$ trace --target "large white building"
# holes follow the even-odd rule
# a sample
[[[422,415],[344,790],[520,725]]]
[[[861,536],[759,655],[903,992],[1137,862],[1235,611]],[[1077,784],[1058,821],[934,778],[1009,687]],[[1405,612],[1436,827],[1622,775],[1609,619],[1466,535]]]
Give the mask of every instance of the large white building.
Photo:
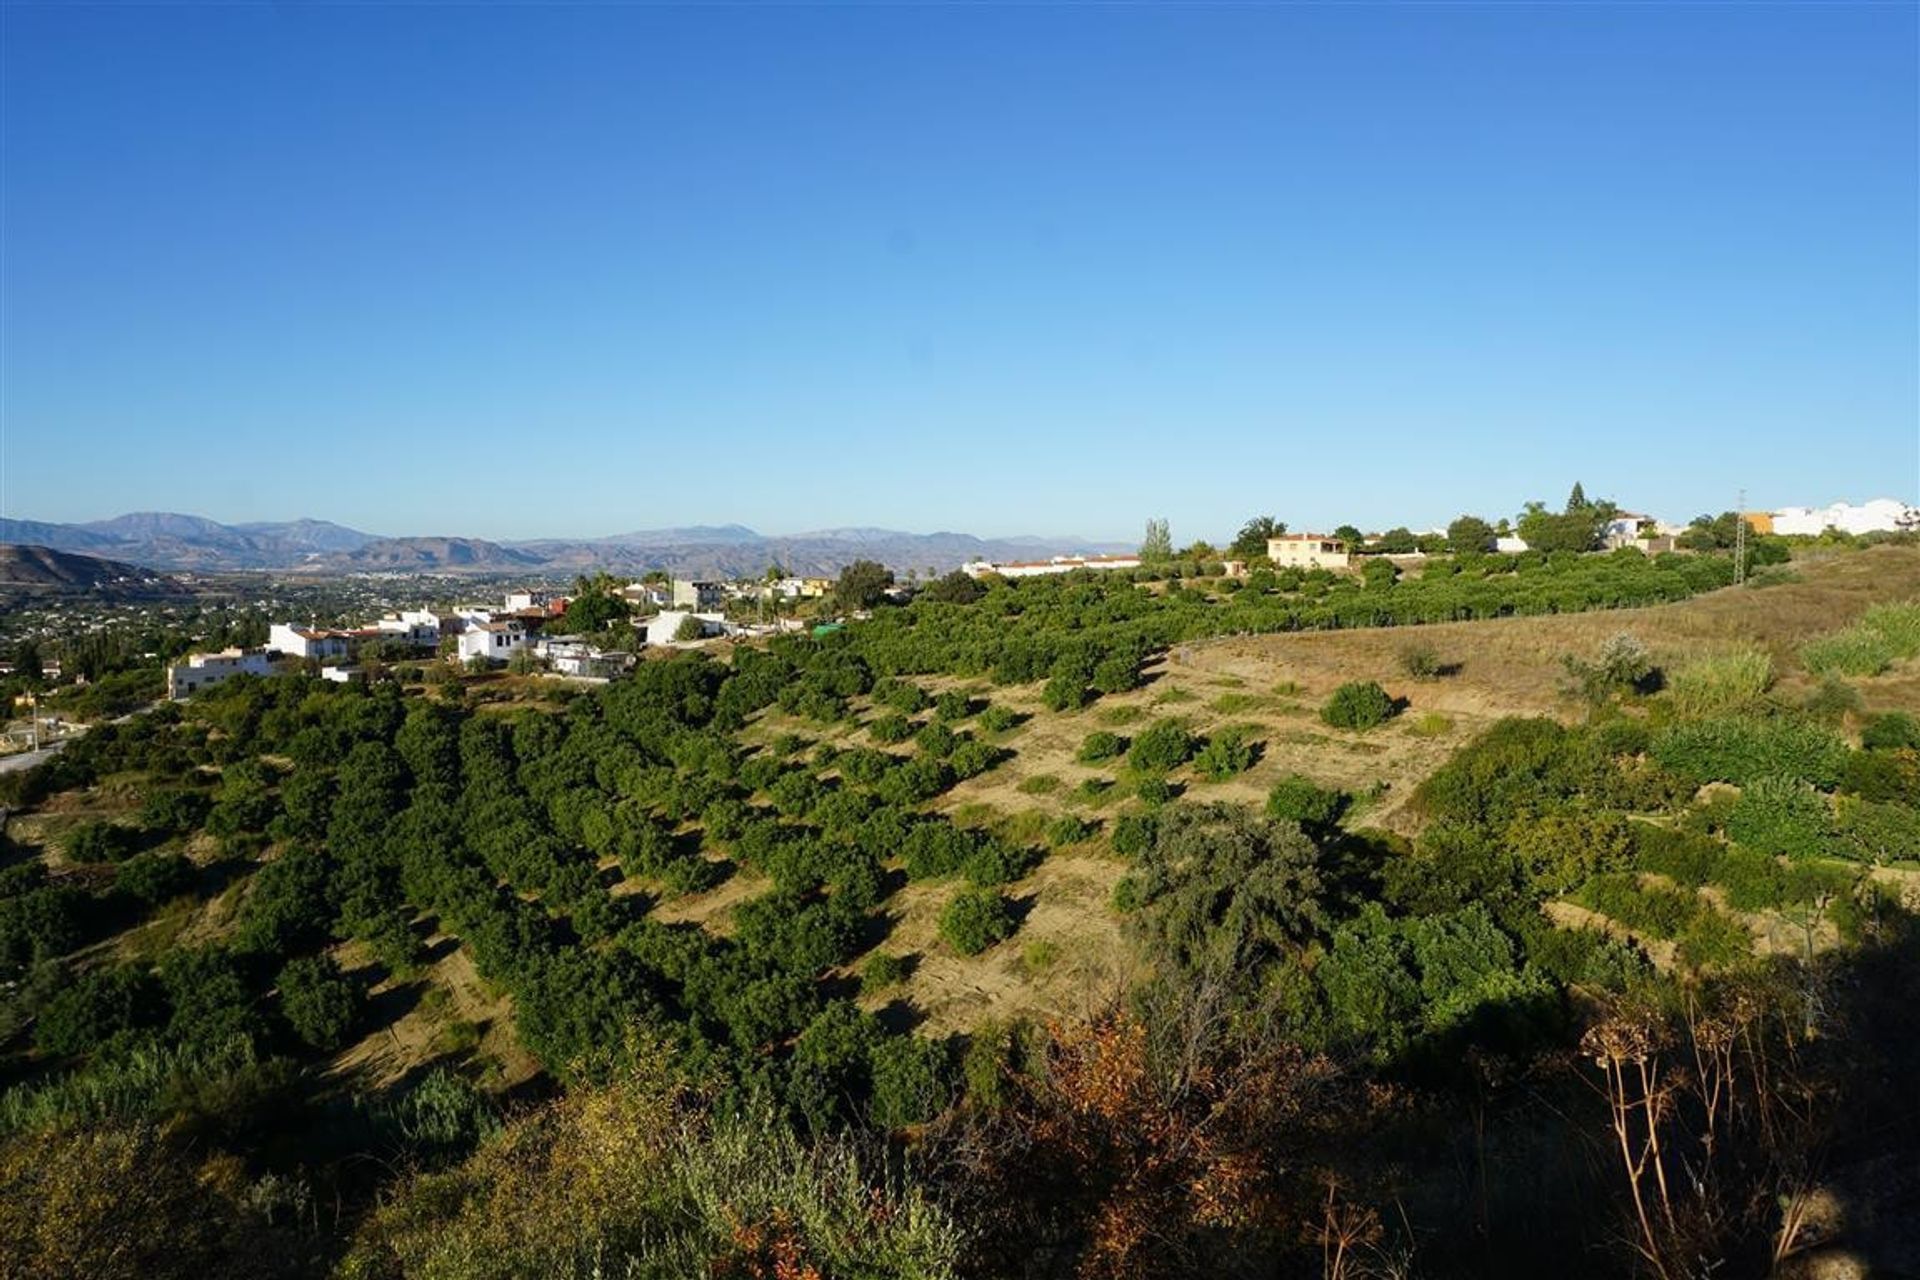
[[[703,638],[724,634],[726,627],[724,617],[716,612],[696,613],[684,610],[669,610],[660,613],[646,622],[646,641],[649,646],[671,646],[677,643],[688,643],[676,640],[679,628],[689,618],[694,618],[700,623]]]
[[[237,675],[271,675],[271,666],[266,651],[231,648],[219,652],[191,654],[182,662],[167,668],[168,698],[177,701],[182,700],[201,690],[220,684]]]
[[[967,562],[961,570],[974,579],[992,575],[1008,578],[1017,578],[1068,573],[1079,569],[1100,570],[1138,569],[1143,563],[1137,555],[1060,555],[1041,561],[992,562],[983,560]]]
[[[478,657],[493,661],[505,661],[516,651],[528,646],[531,634],[519,619],[505,619],[473,623],[460,633],[458,640],[458,656],[463,661]]]
[[[380,618],[374,625],[383,635],[402,640],[417,648],[434,648],[438,643],[441,632],[440,616],[430,610],[408,610]]]
[[[1831,527],[1853,535],[1920,529],[1920,510],[1896,499],[1880,498],[1857,505],[1841,502],[1822,507],[1788,507],[1772,513],[1772,532],[1777,534],[1817,536]]]
[[[1275,567],[1343,569],[1347,567],[1350,559],[1347,545],[1342,539],[1328,535],[1304,533],[1300,534],[1285,534],[1269,539],[1267,544],[1268,556]]]
[[[267,648],[290,657],[320,659],[347,657],[349,637],[345,632],[286,623],[275,623],[270,626]]]

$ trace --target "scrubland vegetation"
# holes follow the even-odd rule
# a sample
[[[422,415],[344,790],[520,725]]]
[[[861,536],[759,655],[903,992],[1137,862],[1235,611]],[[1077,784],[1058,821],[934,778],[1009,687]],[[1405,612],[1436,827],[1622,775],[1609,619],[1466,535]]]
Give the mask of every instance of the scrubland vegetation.
[[[1197,663],[1189,650],[1214,638],[1534,616],[1675,602],[1732,581],[1723,557],[1621,555],[1436,558],[1419,576],[1061,577],[942,594],[820,636],[642,663],[633,679],[533,706],[494,697],[513,677],[343,687],[301,677],[248,680],[89,734],[11,788],[1,899],[0,1254],[20,1276],[1581,1276],[1790,1275],[1831,1248],[1878,1249],[1906,1193],[1871,1176],[1920,1152],[1904,1007],[1920,978],[1920,741],[1912,604],[1884,598],[1835,635],[1876,637],[1883,663],[1833,662],[1822,638],[1770,645],[1764,633],[1675,657],[1637,632],[1651,609],[1553,654],[1555,714],[1471,713],[1452,698],[1484,653],[1446,628],[1308,690],[1266,658],[1258,682]],[[1067,984],[1105,936],[1129,956],[1125,982],[1090,993],[1080,1017],[1013,1004],[937,1030],[919,1003],[937,980]],[[1854,682],[1811,711],[1796,684],[1811,673]],[[1083,931],[1039,931],[1069,881]],[[1355,777],[1390,751],[1424,762],[1417,777]]]

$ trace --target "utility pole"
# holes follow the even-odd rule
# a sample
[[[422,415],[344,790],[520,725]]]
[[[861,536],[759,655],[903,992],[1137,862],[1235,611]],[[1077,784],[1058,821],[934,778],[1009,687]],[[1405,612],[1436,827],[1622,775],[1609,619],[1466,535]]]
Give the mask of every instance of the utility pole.
[[[1734,585],[1742,585],[1745,580],[1747,529],[1747,521],[1745,513],[1745,492],[1743,488],[1738,491],[1737,501],[1734,557]]]

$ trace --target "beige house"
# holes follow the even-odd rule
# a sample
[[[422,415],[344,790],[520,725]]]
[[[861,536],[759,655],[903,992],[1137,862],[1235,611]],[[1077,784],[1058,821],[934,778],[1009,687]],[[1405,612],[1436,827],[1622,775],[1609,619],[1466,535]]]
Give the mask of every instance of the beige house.
[[[1267,545],[1268,556],[1276,568],[1295,567],[1304,569],[1321,568],[1332,570],[1346,569],[1349,563],[1348,548],[1342,539],[1327,535],[1309,533],[1305,534],[1287,534],[1269,539]]]

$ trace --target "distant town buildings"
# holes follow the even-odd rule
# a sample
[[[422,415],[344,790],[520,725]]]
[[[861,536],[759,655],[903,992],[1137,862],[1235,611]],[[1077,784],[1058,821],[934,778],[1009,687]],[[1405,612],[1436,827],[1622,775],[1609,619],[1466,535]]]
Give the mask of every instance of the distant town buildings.
[[[202,690],[220,684],[237,675],[270,675],[272,670],[267,651],[231,648],[215,653],[190,654],[184,661],[168,667],[166,673],[167,697],[174,701],[183,700]]]
[[[1896,499],[1878,498],[1857,505],[1841,502],[1822,507],[1790,507],[1746,517],[1757,530],[1785,536],[1818,536],[1830,528],[1853,535],[1911,530],[1920,530],[1920,510]]]
[[[1040,561],[995,562],[982,560],[967,562],[961,570],[974,579],[992,575],[1008,578],[1018,578],[1067,573],[1077,570],[1115,570],[1140,568],[1143,561],[1136,555],[1063,555]]]
[[[1302,533],[1281,535],[1268,539],[1268,555],[1275,567],[1343,569],[1349,565],[1349,550],[1344,540],[1330,535]]]

